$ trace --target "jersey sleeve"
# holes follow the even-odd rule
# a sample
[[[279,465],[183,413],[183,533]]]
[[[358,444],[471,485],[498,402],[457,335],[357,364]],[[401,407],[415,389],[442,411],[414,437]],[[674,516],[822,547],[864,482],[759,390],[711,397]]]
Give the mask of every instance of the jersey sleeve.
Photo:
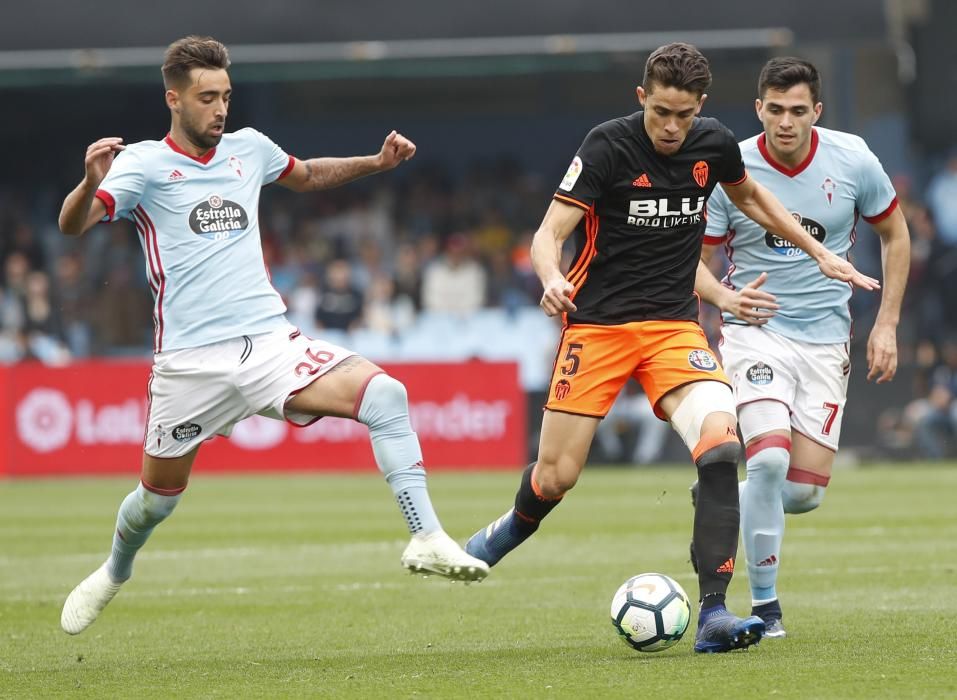
[[[857,198],[857,208],[865,220],[869,223],[877,223],[891,214],[898,204],[895,190],[889,178],[875,154],[868,150],[865,154],[859,179],[859,190]]]
[[[95,197],[103,202],[106,208],[106,214],[103,221],[113,221],[119,218],[131,218],[131,213],[141,201],[145,190],[146,180],[143,166],[140,157],[132,150],[128,148],[117,155],[104,179],[95,193]]]
[[[283,178],[291,171],[295,163],[295,158],[288,154],[268,137],[260,132],[250,129],[255,135],[258,141],[263,164],[262,169],[263,176],[262,185],[266,185]]]
[[[747,176],[739,144],[730,130],[725,127],[722,132],[724,137],[724,142],[721,152],[721,162],[717,174],[719,182],[723,184],[737,185],[743,182]]]
[[[614,164],[614,155],[610,137],[599,126],[591,130],[578,150],[556,192],[554,198],[583,209],[588,210],[602,194],[612,175]]]
[[[704,239],[704,245],[714,245],[724,242],[730,230],[730,211],[731,203],[723,189],[719,185],[713,191],[706,205],[706,227]]]

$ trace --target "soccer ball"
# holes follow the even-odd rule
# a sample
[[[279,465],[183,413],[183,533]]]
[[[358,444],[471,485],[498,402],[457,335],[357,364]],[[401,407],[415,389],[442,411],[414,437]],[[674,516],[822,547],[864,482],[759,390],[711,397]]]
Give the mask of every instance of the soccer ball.
[[[687,629],[691,614],[691,607],[686,593],[678,583],[666,575],[655,573],[645,573],[630,578],[618,588],[612,600],[610,612],[612,624],[625,642],[638,651],[653,652],[667,649],[679,641]]]

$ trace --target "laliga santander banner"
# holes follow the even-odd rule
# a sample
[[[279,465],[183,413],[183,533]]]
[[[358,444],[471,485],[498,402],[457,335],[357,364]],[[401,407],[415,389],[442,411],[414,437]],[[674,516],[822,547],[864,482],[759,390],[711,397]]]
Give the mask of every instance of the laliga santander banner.
[[[6,437],[0,449],[0,475],[14,476],[124,473],[137,474],[140,468],[147,408],[145,391],[151,365],[138,362],[88,361],[57,368],[30,363],[0,368],[0,424]],[[396,364],[383,367],[407,386],[413,426],[422,444],[426,468],[515,468],[525,461],[525,396],[520,386],[517,364],[472,361],[452,364]],[[325,418],[302,429],[285,422],[255,416],[238,423],[229,439],[218,437],[203,443],[193,472],[250,470],[372,470],[375,464],[366,426],[347,419]]]

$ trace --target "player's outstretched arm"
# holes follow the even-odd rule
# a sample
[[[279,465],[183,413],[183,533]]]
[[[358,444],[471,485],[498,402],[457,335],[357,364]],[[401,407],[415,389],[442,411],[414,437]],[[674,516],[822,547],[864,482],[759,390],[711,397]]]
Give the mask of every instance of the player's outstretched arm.
[[[767,230],[794,244],[814,259],[825,276],[847,282],[863,289],[874,290],[880,287],[880,281],[862,274],[847,260],[836,255],[815,239],[791,216],[780,202],[771,192],[748,176],[740,185],[722,184],[723,190],[740,211]]]
[[[881,239],[882,262],[884,281],[881,303],[867,346],[868,380],[876,379],[877,384],[891,381],[896,373],[898,359],[897,338],[896,333],[910,265],[910,235],[904,215],[898,205],[890,216],[872,225]]]
[[[392,169],[402,162],[410,159],[415,155],[416,147],[414,143],[394,130],[386,138],[379,153],[375,155],[340,158],[325,157],[302,160],[296,159],[294,166],[287,176],[280,180],[279,184],[298,192],[323,190],[333,188],[363,177]]]
[[[774,295],[759,288],[767,281],[768,274],[764,271],[754,280],[739,290],[733,290],[723,285],[712,273],[708,265],[717,246],[704,244],[698,265],[695,282],[695,290],[701,299],[715,306],[723,312],[730,313],[740,320],[752,325],[763,325],[774,316],[776,310],[780,308]]]
[[[106,206],[95,197],[96,190],[106,176],[116,155],[125,148],[120,137],[108,137],[100,139],[88,147],[84,162],[85,168],[84,178],[76,188],[67,195],[61,208],[58,221],[60,230],[67,235],[81,235],[102,219],[106,212]]]
[[[543,286],[543,294],[540,305],[548,317],[578,310],[571,298],[575,288],[564,276],[560,268],[562,245],[579,223],[585,212],[580,208],[553,199],[539,228],[534,235],[531,247],[531,259],[533,267]]]

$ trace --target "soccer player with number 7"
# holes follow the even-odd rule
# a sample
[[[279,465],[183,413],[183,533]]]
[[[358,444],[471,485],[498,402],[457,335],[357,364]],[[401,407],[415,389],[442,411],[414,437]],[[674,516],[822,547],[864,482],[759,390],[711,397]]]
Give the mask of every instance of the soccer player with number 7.
[[[804,513],[819,507],[828,484],[841,430],[850,369],[850,287],[820,273],[813,261],[799,249],[750,220],[736,205],[730,191],[717,189],[709,201],[703,260],[709,260],[718,246],[725,245],[733,265],[721,285],[702,262],[696,286],[701,296],[723,310],[721,355],[734,390],[740,428],[745,443],[747,475],[740,492],[741,525],[752,597],[752,613],[764,619],[770,639],[786,637],[777,586],[786,513]],[[834,254],[845,258],[854,242],[858,217],[863,216],[881,237],[884,283],[880,307],[867,344],[868,378],[880,383],[893,379],[897,365],[896,331],[909,268],[910,236],[893,187],[876,156],[858,136],[814,126],[822,112],[820,75],[813,65],[799,58],[783,57],[770,60],[760,73],[756,110],[765,130],[740,145],[750,175],[774,193],[809,233]],[[693,546],[692,565],[699,558]]]

